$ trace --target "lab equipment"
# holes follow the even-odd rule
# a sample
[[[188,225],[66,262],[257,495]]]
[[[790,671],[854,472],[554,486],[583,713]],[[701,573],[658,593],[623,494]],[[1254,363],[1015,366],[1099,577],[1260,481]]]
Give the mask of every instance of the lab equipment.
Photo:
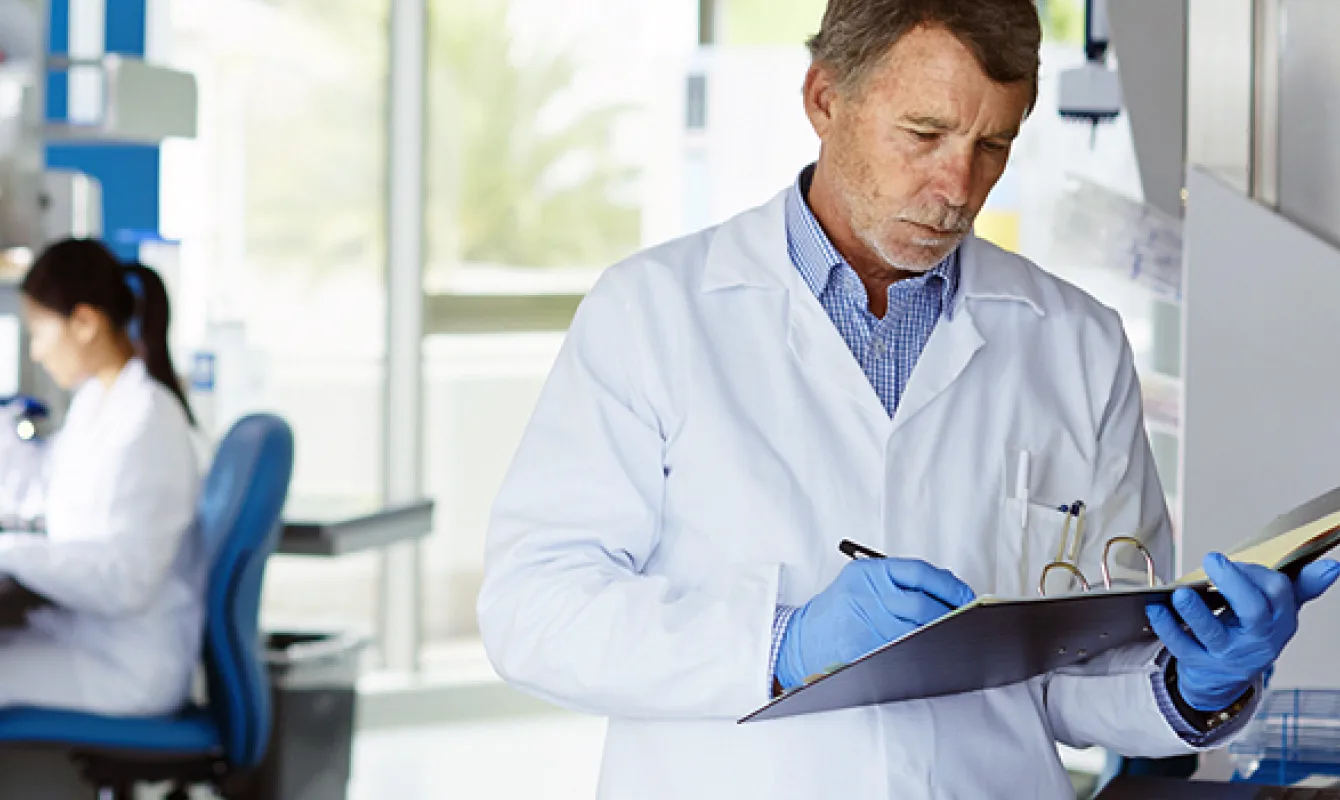
[[[52,73],[91,78],[89,85],[97,87],[87,95],[99,102],[72,106],[67,119],[52,122],[47,128],[47,136],[53,140],[157,144],[168,138],[195,138],[197,131],[197,85],[194,75],[119,54],[105,54],[96,58],[50,57],[45,67]]]
[[[67,238],[100,238],[102,231],[102,209],[101,184],[93,177],[79,171],[60,169],[52,169],[43,174],[41,203],[42,211],[42,231],[44,240],[49,242]]]
[[[12,398],[19,394],[21,385],[22,363],[21,355],[22,347],[22,336],[20,319],[16,313],[0,313],[0,398]]]
[[[1088,61],[1084,65],[1062,72],[1059,78],[1060,90],[1058,105],[1060,114],[1064,117],[1089,122],[1093,127],[1091,133],[1091,144],[1095,143],[1097,127],[1100,123],[1112,120],[1119,116],[1121,109],[1121,95],[1119,78],[1116,72],[1110,70],[1099,61]]]
[[[50,414],[48,406],[42,401],[34,397],[23,395],[16,395],[4,406],[10,415],[9,420],[13,427],[13,431],[21,441],[32,441],[36,436],[36,426],[49,418]]]
[[[195,75],[144,59],[144,49],[152,36],[142,36],[138,51],[127,34],[138,24],[142,29],[155,14],[135,16],[91,14],[87,7],[21,0],[0,0],[0,205],[0,314],[18,313],[17,281],[32,263],[33,254],[65,237],[104,238],[124,258],[133,259],[145,230],[157,235],[159,206],[156,188],[148,189],[152,202],[144,202],[146,187],[158,186],[160,158],[154,147],[169,138],[193,138],[198,130],[198,89]],[[0,328],[0,397],[25,392],[48,401],[57,420],[62,417],[67,396],[28,361],[22,336]],[[114,42],[131,52],[105,52]]]
[[[44,528],[46,465],[48,444],[40,434],[49,415],[46,405],[35,398],[18,395],[0,407],[0,531],[38,531]]]
[[[814,675],[852,661],[974,600],[973,590],[951,573],[922,561],[907,559],[875,559],[854,561],[846,566],[830,586],[794,613],[782,637],[775,675],[784,689],[795,687]]]
[[[116,717],[32,708],[0,711],[0,743],[55,744],[70,750],[86,779],[112,800],[131,800],[138,784],[168,781],[175,787],[170,800],[184,800],[189,784],[213,784],[227,797],[247,772],[260,764],[270,738],[272,701],[261,655],[258,623],[261,581],[265,563],[279,535],[279,521],[293,466],[292,430],[280,418],[256,414],[240,420],[223,441],[196,505],[197,529],[212,555],[208,586],[204,663],[210,686],[210,705],[161,716]]]
[[[1120,114],[1122,106],[1120,81],[1117,72],[1106,67],[1106,58],[1110,41],[1107,12],[1107,0],[1086,0],[1085,63],[1080,67],[1062,72],[1059,77],[1058,111],[1062,117],[1089,122],[1092,126],[1091,138],[1096,136],[1097,125],[1113,120]]]
[[[1095,800],[1340,800],[1340,788],[1316,787],[1304,787],[1290,788],[1286,786],[1264,787],[1239,784],[1146,777],[1124,777],[1114,779]]]
[[[1123,277],[1148,290],[1160,300],[1180,303],[1183,286],[1183,227],[1181,221],[1148,204],[1130,198],[1085,178],[1068,175],[1064,192],[1056,207],[1056,218],[1052,227],[1055,234],[1050,255],[1059,262],[1100,269]]]
[[[250,342],[245,324],[239,321],[212,322],[207,325],[203,339],[191,355],[190,398],[193,408],[197,409],[200,429],[210,441],[214,441],[226,431],[230,422],[262,402],[265,376],[264,357]]]
[[[1293,784],[1313,776],[1331,776],[1340,781],[1340,690],[1296,688],[1267,691],[1256,715],[1241,736],[1229,745],[1229,753],[1235,765],[1237,778],[1255,783]]]

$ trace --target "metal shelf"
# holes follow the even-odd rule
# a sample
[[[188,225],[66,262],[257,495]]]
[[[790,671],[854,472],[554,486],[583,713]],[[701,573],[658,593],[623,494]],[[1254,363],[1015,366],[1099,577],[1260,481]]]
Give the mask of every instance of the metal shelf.
[[[191,74],[116,55],[108,55],[98,59],[86,60],[54,59],[48,62],[49,71],[73,75],[90,74],[97,75],[101,85],[102,107],[96,119],[47,123],[44,134],[49,142],[84,142],[154,144],[169,138],[194,138],[197,133],[197,110],[198,92],[195,77]]]

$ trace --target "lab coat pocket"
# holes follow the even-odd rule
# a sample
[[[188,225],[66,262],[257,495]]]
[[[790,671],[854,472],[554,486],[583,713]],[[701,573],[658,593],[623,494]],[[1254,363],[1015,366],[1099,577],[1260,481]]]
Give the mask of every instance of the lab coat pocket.
[[[1069,514],[1057,506],[1035,503],[1022,498],[1008,497],[1002,502],[997,539],[995,594],[1002,596],[1037,596],[1043,571],[1049,563],[1057,560],[1063,537],[1068,533],[1072,543],[1076,534],[1075,525]],[[1055,569],[1048,574],[1046,589],[1050,595],[1079,588],[1079,582],[1069,570]]]

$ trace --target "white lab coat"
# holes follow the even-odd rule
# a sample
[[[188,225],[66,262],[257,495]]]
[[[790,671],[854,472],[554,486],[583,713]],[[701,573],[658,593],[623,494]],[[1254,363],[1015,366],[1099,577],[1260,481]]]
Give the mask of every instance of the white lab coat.
[[[1060,504],[1083,498],[1091,512],[1081,565],[1096,581],[1102,536],[1136,534],[1148,544],[1165,576],[1172,562],[1169,520],[1143,427],[1140,393],[1129,347],[1117,314],[1023,259],[970,236],[962,245],[961,283],[952,318],[938,322],[892,421],[830,319],[787,257],[782,197],[721,226],[638,255],[608,271],[582,304],[495,505],[478,611],[482,635],[495,668],[510,682],[552,702],[610,718],[601,779],[601,798],[732,800],[1073,798],[1054,743],[1108,746],[1128,755],[1166,756],[1191,751],[1159,711],[1151,686],[1156,646],[1118,650],[1085,666],[997,690],[742,725],[734,720],[769,701],[769,657],[775,606],[801,605],[829,585],[846,561],[836,546],[846,536],[891,555],[923,559],[956,573],[980,594],[1029,595],[1061,532]],[[1026,528],[1012,488],[1013,466],[1024,448],[1031,453],[1031,507]]]
[[[45,536],[0,534],[0,570],[55,604],[32,614],[28,628],[0,633],[0,705],[36,705],[122,715],[167,713],[180,707],[189,695],[201,645],[206,555],[192,523],[200,479],[189,424],[178,400],[149,375],[142,361],[130,360],[110,389],[91,379],[74,394],[64,426],[52,443],[49,455]]]

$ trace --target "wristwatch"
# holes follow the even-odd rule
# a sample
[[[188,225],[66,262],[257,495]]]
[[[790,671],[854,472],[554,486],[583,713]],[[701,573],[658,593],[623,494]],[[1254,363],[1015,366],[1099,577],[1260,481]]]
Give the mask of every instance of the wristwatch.
[[[1175,657],[1170,657],[1164,672],[1165,685],[1174,704],[1182,718],[1201,734],[1208,734],[1234,720],[1251,702],[1255,693],[1255,687],[1249,687],[1240,697],[1227,707],[1216,711],[1201,711],[1190,706],[1179,691]]]

